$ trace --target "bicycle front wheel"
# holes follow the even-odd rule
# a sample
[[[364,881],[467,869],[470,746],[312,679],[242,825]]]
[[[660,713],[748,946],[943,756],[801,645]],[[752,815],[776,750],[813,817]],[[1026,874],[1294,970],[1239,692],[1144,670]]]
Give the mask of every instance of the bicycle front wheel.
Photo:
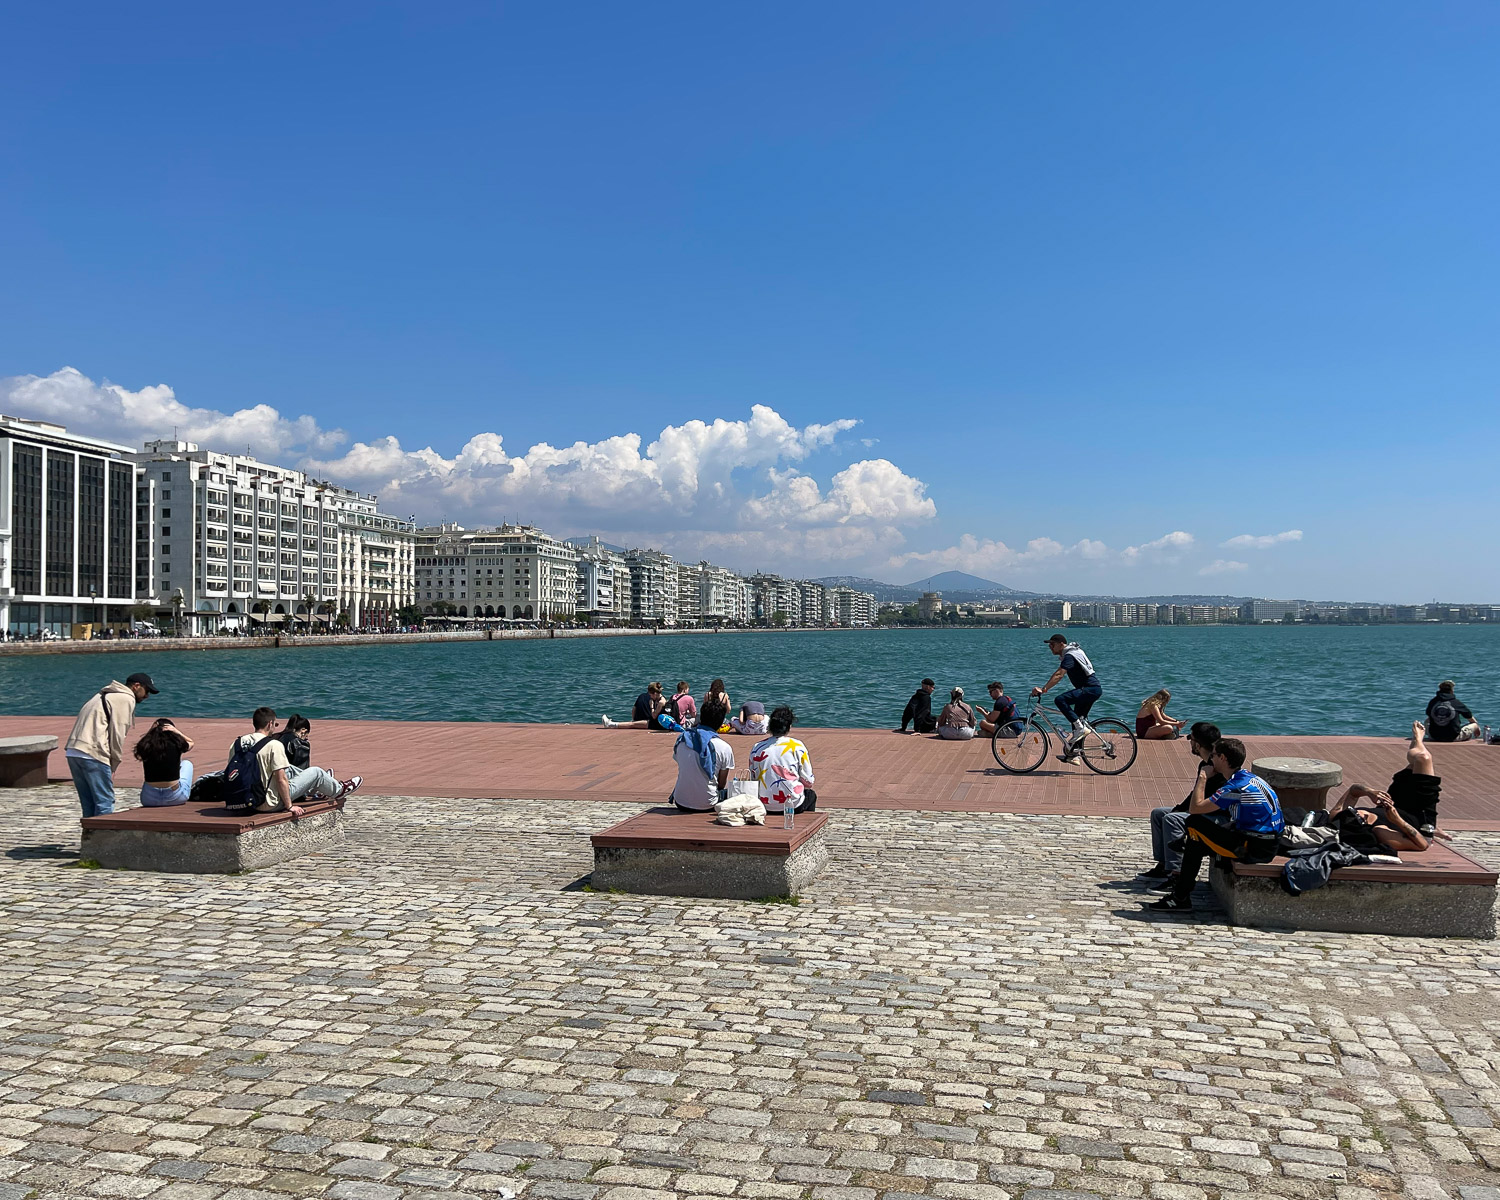
[[[1139,751],[1135,734],[1122,722],[1110,718],[1091,722],[1093,732],[1086,737],[1079,750],[1086,766],[1098,774],[1111,776],[1121,774],[1133,764]]]
[[[1048,733],[1040,722],[1032,720],[1027,722],[1013,721],[997,727],[991,739],[992,753],[999,767],[1011,773],[1024,774],[1035,770],[1047,758],[1049,747]]]

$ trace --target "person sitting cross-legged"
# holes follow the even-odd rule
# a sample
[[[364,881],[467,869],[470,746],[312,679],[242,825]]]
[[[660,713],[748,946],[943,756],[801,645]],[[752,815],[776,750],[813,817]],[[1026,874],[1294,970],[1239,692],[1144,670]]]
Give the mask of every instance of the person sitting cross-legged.
[[[1004,693],[1004,684],[998,680],[989,684],[987,688],[993,708],[985,713],[977,728],[976,737],[991,737],[997,728],[1017,720],[1017,710],[1014,701]]]
[[[1239,739],[1221,738],[1213,749],[1212,767],[1227,778],[1226,784],[1211,795],[1207,794],[1207,775],[1200,771],[1189,808],[1182,863],[1172,892],[1148,907],[1166,910],[1192,910],[1191,895],[1202,861],[1211,854],[1223,858],[1251,862],[1270,862],[1279,851],[1277,838],[1285,824],[1276,792],[1265,781],[1245,768],[1246,749]]]
[[[940,738],[946,740],[969,740],[975,737],[976,717],[973,708],[965,702],[963,688],[954,686],[950,694],[950,701],[942,710],[938,720],[937,733]]]

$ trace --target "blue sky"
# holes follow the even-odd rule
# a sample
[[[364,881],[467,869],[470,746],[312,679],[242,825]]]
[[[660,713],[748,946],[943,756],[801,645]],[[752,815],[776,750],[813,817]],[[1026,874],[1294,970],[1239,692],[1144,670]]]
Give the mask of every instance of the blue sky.
[[[502,5],[52,5],[10,10],[0,106],[0,408],[126,439],[182,434],[308,467],[382,494],[394,512],[468,520],[531,519],[560,533],[596,531],[742,567],[911,579],[955,567],[1019,586],[1093,593],[1210,592],[1320,598],[1500,600],[1495,523],[1500,235],[1497,231],[1500,9],[1489,3],[1380,4]]]

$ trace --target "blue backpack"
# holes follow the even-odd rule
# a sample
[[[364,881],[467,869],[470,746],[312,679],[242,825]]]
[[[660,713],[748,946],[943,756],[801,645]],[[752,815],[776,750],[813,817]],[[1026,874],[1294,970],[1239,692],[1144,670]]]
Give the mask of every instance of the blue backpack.
[[[264,795],[264,785],[258,763],[257,755],[273,738],[268,736],[248,746],[243,738],[236,739],[223,775],[223,802],[228,813],[239,814],[253,811]]]

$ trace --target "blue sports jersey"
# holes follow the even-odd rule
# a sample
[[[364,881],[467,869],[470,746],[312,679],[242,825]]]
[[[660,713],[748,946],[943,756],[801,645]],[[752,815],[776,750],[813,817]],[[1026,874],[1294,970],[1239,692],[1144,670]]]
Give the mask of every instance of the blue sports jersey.
[[[1274,836],[1282,831],[1284,822],[1277,795],[1265,781],[1248,770],[1241,768],[1234,773],[1225,784],[1209,798],[1214,805],[1229,812],[1234,828],[1245,833],[1266,837]]]

